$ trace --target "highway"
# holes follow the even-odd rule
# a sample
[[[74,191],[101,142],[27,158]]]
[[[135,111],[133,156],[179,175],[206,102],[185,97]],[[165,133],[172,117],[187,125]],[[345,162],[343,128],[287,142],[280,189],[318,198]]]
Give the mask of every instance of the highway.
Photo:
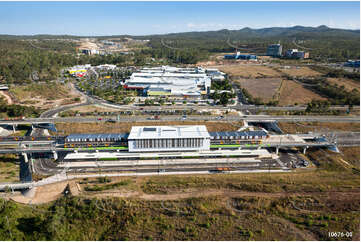
[[[244,120],[250,122],[278,121],[283,122],[360,122],[360,116],[313,116],[309,115],[305,116],[297,115],[281,116],[259,115],[231,116],[227,116],[218,120],[216,116],[206,115],[191,115],[184,119],[181,115],[162,115],[158,121],[211,121],[224,122],[237,121]],[[117,116],[110,116],[106,118],[82,117],[69,117],[63,118],[59,117],[53,118],[30,118],[23,120],[4,120],[0,121],[0,125],[3,124],[3,125],[7,124],[11,125],[16,124],[48,123],[89,123],[96,122],[101,123],[105,122],[109,119],[117,120]],[[152,119],[153,115],[143,116],[131,116],[120,116],[119,122],[140,122],[155,121]]]

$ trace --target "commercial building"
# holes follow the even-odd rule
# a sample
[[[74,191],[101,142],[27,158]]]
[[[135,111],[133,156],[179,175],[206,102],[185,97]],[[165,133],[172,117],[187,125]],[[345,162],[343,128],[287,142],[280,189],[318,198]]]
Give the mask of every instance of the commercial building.
[[[84,74],[88,72],[87,71],[91,68],[91,64],[87,64],[83,65],[79,65],[72,67],[68,69],[68,73],[72,75],[73,76],[81,76],[86,75]]]
[[[282,45],[278,44],[271,44],[273,45],[269,45],[267,49],[267,55],[269,56],[278,57],[282,56]]]
[[[144,68],[132,74],[129,79],[126,80],[124,84],[124,88],[129,89],[134,89],[143,90],[144,95],[151,96],[175,96],[199,98],[210,93],[211,83],[212,79],[217,80],[224,80],[224,76],[225,74],[215,69],[204,69],[200,67],[192,68],[182,68],[163,66],[162,67]]]
[[[299,49],[290,49],[286,51],[285,56],[288,58],[305,59],[309,58],[309,52],[299,51],[297,50]]]
[[[95,67],[96,69],[101,70],[114,70],[116,67],[116,65],[108,64],[102,64],[104,65],[99,65]]]
[[[248,60],[255,61],[257,60],[257,56],[256,55],[246,54],[241,54],[240,52],[236,52],[238,53],[230,55],[226,55],[225,54],[224,59],[233,59]]]
[[[101,52],[99,50],[95,49],[83,49],[80,51],[84,54],[89,55],[93,55],[98,54]]]
[[[210,150],[210,136],[205,125],[197,125],[195,126],[133,126],[130,133],[128,137],[128,148],[129,152],[163,151],[193,151]]]

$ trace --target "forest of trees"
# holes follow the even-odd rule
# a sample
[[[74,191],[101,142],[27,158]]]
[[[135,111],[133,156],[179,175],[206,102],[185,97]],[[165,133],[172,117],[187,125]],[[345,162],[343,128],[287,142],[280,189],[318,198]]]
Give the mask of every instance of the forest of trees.
[[[239,30],[226,30],[202,32],[195,32],[161,35],[131,37],[137,39],[150,39],[147,47],[135,50],[133,55],[126,55],[116,54],[112,55],[76,56],[76,44],[70,41],[50,40],[44,38],[53,38],[57,36],[34,36],[32,40],[29,36],[0,36],[0,81],[20,83],[26,80],[42,81],[55,79],[59,74],[61,68],[86,63],[97,65],[107,63],[120,66],[131,65],[141,66],[147,64],[147,58],[165,59],[165,64],[193,64],[207,59],[212,53],[233,52],[236,46],[239,51],[261,55],[265,53],[268,45],[280,41],[284,50],[291,48],[296,48],[310,52],[313,59],[334,62],[360,58],[360,44],[359,31],[337,29],[333,29],[322,26],[316,28],[296,26],[289,28],[277,28],[255,29],[246,28]],[[60,36],[57,38],[78,38],[69,36]]]
[[[27,80],[41,81],[52,80],[56,79],[59,75],[61,68],[88,63],[94,65],[98,65],[106,63],[111,64],[125,63],[126,59],[123,55],[86,56],[82,55],[78,58],[76,55],[75,44],[66,42],[57,42],[57,48],[52,48],[42,43],[42,46],[38,43],[31,45],[29,41],[13,40],[0,40],[0,79],[9,83],[21,83]]]

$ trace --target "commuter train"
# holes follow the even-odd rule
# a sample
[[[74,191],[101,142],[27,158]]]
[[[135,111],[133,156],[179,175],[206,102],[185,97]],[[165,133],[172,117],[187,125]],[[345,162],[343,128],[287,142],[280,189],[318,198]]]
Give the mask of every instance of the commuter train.
[[[55,141],[58,147],[71,148],[97,148],[101,149],[101,147],[105,148],[128,149],[128,139],[129,133],[122,133],[118,134],[71,134],[67,136],[40,136],[38,137],[34,136],[12,137],[0,137],[0,142],[15,141]],[[267,132],[258,130],[256,131],[228,132],[209,132],[210,136],[210,149],[223,148],[235,148],[244,145],[250,144],[254,145],[261,144],[263,139],[267,138],[268,136]]]

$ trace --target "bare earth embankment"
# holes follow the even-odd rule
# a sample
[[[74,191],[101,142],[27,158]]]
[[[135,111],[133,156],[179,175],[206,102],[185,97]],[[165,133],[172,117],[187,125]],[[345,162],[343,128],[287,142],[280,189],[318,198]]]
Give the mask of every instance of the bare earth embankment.
[[[322,97],[319,95],[307,89],[300,84],[290,80],[284,80],[284,83],[280,94],[279,105],[282,106],[294,105],[295,103],[300,104],[304,104],[308,103],[314,99],[317,100],[326,100],[326,98]]]

